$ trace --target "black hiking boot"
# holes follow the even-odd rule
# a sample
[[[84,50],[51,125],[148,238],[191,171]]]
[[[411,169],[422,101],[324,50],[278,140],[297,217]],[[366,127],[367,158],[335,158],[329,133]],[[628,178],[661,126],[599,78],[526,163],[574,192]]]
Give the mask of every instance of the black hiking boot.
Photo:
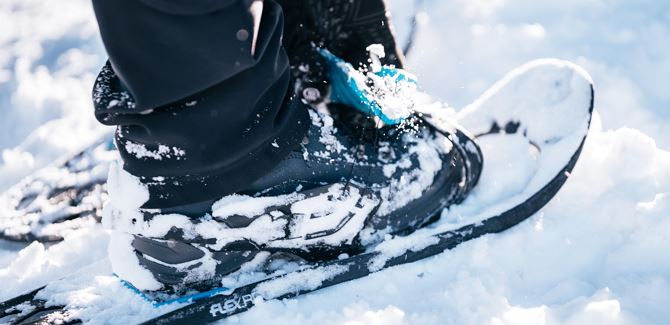
[[[242,190],[219,199],[157,210],[115,211],[112,203],[107,213],[108,224],[117,230],[110,245],[110,257],[115,273],[141,290],[170,290],[178,293],[190,289],[204,290],[221,284],[222,279],[257,272],[268,274],[288,264],[313,263],[333,259],[343,254],[356,254],[380,242],[388,235],[404,235],[437,219],[445,207],[463,200],[477,181],[481,166],[476,144],[464,134],[439,131],[416,115],[409,116],[397,125],[387,125],[351,106],[321,103],[329,89],[328,78],[343,71],[332,70],[337,55],[364,71],[368,64],[368,46],[381,43],[386,55],[378,56],[381,64],[402,67],[402,55],[397,49],[389,24],[384,2],[380,0],[336,1],[303,1],[281,1],[287,18],[284,43],[290,58],[299,96],[294,96],[284,103],[294,109],[308,109],[311,125],[302,143],[274,168]],[[325,55],[316,48],[327,47],[331,54]],[[130,178],[120,170],[119,178]],[[338,86],[349,87],[340,80]],[[353,92],[361,95],[361,88]]]
[[[119,238],[110,245],[112,252],[126,249],[126,253],[110,253],[116,274],[143,290],[171,289],[181,293],[186,288],[214,286],[223,278],[239,270],[271,272],[279,260],[306,263],[332,259],[341,254],[356,254],[384,239],[385,235],[406,234],[438,218],[443,208],[464,198],[477,180],[468,170],[468,157],[463,155],[458,143],[453,143],[444,135],[417,117],[402,127],[392,126],[376,128],[372,119],[348,107],[320,105],[317,109],[309,108],[312,124],[302,144],[276,167],[243,191],[217,200],[162,210],[141,210],[131,223],[115,221]],[[140,267],[127,268],[129,256],[135,256]],[[295,99],[290,105],[304,105]]]

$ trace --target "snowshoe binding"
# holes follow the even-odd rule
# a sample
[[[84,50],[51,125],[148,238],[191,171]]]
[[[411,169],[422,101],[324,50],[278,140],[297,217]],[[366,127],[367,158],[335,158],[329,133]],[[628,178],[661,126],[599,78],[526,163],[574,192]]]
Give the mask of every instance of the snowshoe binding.
[[[244,191],[213,201],[159,211],[141,209],[139,204],[129,208],[126,202],[116,201],[115,190],[126,191],[133,176],[114,166],[109,182],[111,198],[105,219],[107,225],[117,230],[110,245],[110,257],[116,274],[143,291],[168,290],[181,293],[194,288],[201,290],[220,285],[221,279],[240,273],[260,272],[271,275],[277,266],[289,263],[299,266],[337,258],[343,254],[354,255],[383,240],[384,236],[407,234],[437,219],[445,207],[462,201],[477,182],[481,166],[481,158],[476,144],[462,131],[440,131],[417,116],[409,115],[398,125],[385,125],[378,117],[371,117],[344,105],[331,103],[309,108],[312,124],[302,145],[276,167]],[[305,105],[295,98],[289,105]]]

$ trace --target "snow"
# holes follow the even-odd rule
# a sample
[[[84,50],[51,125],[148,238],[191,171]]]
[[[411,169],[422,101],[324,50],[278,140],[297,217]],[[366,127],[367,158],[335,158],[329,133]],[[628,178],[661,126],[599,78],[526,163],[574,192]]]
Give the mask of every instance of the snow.
[[[109,261],[114,261],[112,265],[112,271],[121,278],[134,284],[134,286],[143,290],[158,290],[164,286],[155,279],[151,273],[146,269],[139,265],[139,261],[131,245],[133,239],[132,235],[119,232],[112,232],[108,246]]]
[[[68,236],[63,242],[50,246],[35,242],[22,249],[9,260],[5,262],[0,270],[0,280],[3,284],[3,289],[0,293],[0,300],[5,300],[19,293],[35,289],[37,284],[44,284],[49,281],[63,277],[76,271],[83,266],[93,263],[106,257],[106,245],[109,235],[98,227],[94,227],[83,231],[78,231]],[[3,250],[11,247],[3,246]],[[3,255],[8,253],[3,251]]]
[[[339,184],[328,188],[328,192],[298,201],[291,205],[291,213],[296,217],[291,222],[289,229],[292,238],[297,236],[297,240],[278,241],[276,246],[293,247],[299,247],[305,243],[316,245],[322,244],[329,245],[337,245],[341,243],[350,244],[355,236],[364,226],[366,218],[379,203],[376,198],[365,196],[358,188],[351,186],[347,188]],[[313,239],[309,237],[331,229],[339,229],[335,234],[327,236],[315,236]],[[346,223],[342,224],[345,219]]]
[[[284,205],[289,203],[296,198],[292,195],[267,197],[259,197],[255,198],[247,195],[237,195],[233,194],[222,198],[215,202],[212,207],[212,216],[217,217],[223,217],[233,215],[238,215],[251,218],[262,214],[267,207],[275,205]]]
[[[104,182],[106,181],[108,172],[108,163],[119,155],[114,151],[107,150],[107,143],[95,143],[88,153],[68,162],[75,170],[67,171],[52,166],[44,168],[30,176],[36,178],[27,178],[6,190],[0,198],[0,213],[4,216],[0,221],[0,225],[7,230],[6,235],[19,235],[24,233],[22,229],[34,229],[37,236],[46,237],[57,236],[61,237],[71,229],[91,226],[96,223],[95,217],[91,215],[71,220],[62,220],[63,216],[85,213],[102,204],[106,198],[106,194],[102,195]],[[67,189],[82,186],[92,187],[91,192],[83,197],[73,198],[69,191],[65,191],[58,195],[62,198],[65,194],[71,199],[80,200],[80,204],[72,207],[67,201],[49,205],[44,203],[52,198],[47,195],[55,188]],[[32,197],[32,201],[21,201],[26,197]],[[55,165],[59,165],[63,162],[59,161]]]
[[[490,185],[486,187],[478,187],[477,192],[472,194],[478,196],[478,200],[483,206],[487,206],[495,202],[500,199],[507,199],[507,197],[519,192],[528,186],[532,175],[537,172],[538,164],[539,166],[538,157],[539,153],[536,148],[528,144],[527,140],[521,134],[518,134],[506,137],[484,137],[479,142],[481,150],[488,161],[495,161],[506,169],[505,173],[497,173],[487,168],[484,169],[480,177],[481,183]],[[509,151],[495,150],[503,146],[510,149]]]
[[[109,229],[116,227],[131,226],[133,220],[143,220],[143,217],[139,209],[143,204],[149,200],[149,192],[146,186],[143,185],[138,178],[132,175],[123,169],[120,160],[111,164],[107,183],[109,196],[110,198],[103,210],[102,224]]]
[[[302,272],[290,273],[277,280],[266,282],[258,286],[254,291],[254,293],[268,298],[278,297],[288,292],[298,292],[301,290],[308,290],[316,288],[324,281],[332,278],[337,275],[346,271],[348,267],[340,265],[332,265],[309,270],[307,270]]]
[[[441,136],[438,140],[423,141],[418,143],[409,150],[410,154],[415,154],[419,167],[403,173],[401,177],[394,177],[389,185],[381,190],[382,203],[378,211],[379,215],[387,215],[396,209],[404,206],[413,200],[421,196],[425,189],[432,185],[435,177],[442,167],[442,161],[440,158],[440,152],[447,152],[451,148],[446,145],[440,146],[443,142],[452,145]],[[403,166],[411,165],[411,162],[402,160],[395,164],[390,164],[386,166],[398,166],[394,170]],[[411,158],[404,158],[408,160]]]
[[[373,272],[382,269],[385,263],[392,258],[400,256],[407,251],[418,251],[431,245],[437,244],[439,240],[438,237],[432,236],[427,236],[422,233],[415,236],[411,236],[394,238],[394,240],[390,240],[390,236],[387,236],[386,241],[374,247],[374,251],[381,253],[375,258],[371,262],[368,266],[368,269]]]
[[[147,148],[144,144],[135,143],[130,141],[126,141],[125,149],[128,153],[133,154],[136,158],[140,159],[148,157],[157,160],[161,160],[164,158],[162,157],[171,158],[173,154],[178,160],[185,155],[185,151],[177,147],[169,147],[165,145],[158,145],[158,148],[155,150],[151,150]]]
[[[592,75],[596,86],[596,115],[581,158],[566,185],[549,205],[529,220],[502,234],[486,236],[429,259],[377,273],[365,278],[290,300],[266,302],[224,323],[333,324],[542,324],[549,323],[588,324],[600,323],[615,324],[665,323],[670,316],[670,259],[666,258],[670,245],[670,139],[667,135],[670,74],[670,4],[664,1],[530,0],[455,0],[451,1],[426,1],[427,11],[408,65],[426,91],[458,108],[467,105],[512,68],[538,57],[558,57],[579,63]],[[23,176],[108,131],[93,121],[89,90],[105,57],[88,0],[5,0],[0,3],[0,151],[0,189],[6,189]],[[0,301],[71,273],[81,274],[80,289],[71,296],[53,295],[54,299],[69,302],[78,308],[93,300],[92,309],[77,309],[80,317],[118,323],[134,323],[158,311],[114,281],[107,256],[108,231],[97,227],[68,233],[64,242],[50,246],[34,243],[28,246],[0,242]],[[391,4],[401,39],[407,32],[407,19],[412,10],[410,1],[392,0]],[[480,190],[479,198],[507,195],[530,181],[522,178],[508,190],[494,186]],[[503,155],[495,156],[511,162],[509,178],[535,163],[531,158],[521,161]],[[495,155],[496,141],[516,141],[511,138],[492,140],[483,147]],[[452,225],[464,221],[449,213],[443,221]],[[55,285],[52,293],[66,288]],[[533,151],[518,144],[520,150]]]
[[[510,69],[537,58],[556,57],[575,62],[585,68],[595,79],[597,95],[597,106],[601,110],[603,125],[607,130],[627,126],[638,129],[655,139],[660,148],[670,149],[670,140],[665,131],[670,125],[670,94],[667,87],[670,82],[670,37],[670,4],[666,1],[642,0],[637,1],[615,0],[547,0],[543,1],[521,0],[452,0],[448,1],[424,0],[426,14],[419,19],[424,24],[419,30],[413,51],[408,60],[409,70],[418,76],[422,86],[431,94],[458,108],[467,105]],[[414,1],[392,0],[393,18],[401,39],[406,38],[409,29],[407,25],[413,10]],[[439,61],[440,69],[434,68]]]
[[[93,80],[105,57],[89,2],[84,0],[74,1],[37,1],[7,0],[0,4],[0,61],[0,190],[5,189],[32,171],[49,163],[63,154],[74,150],[97,137],[106,129],[99,126],[93,117],[90,97]]]
[[[518,135],[494,134],[481,137],[484,169],[478,184],[463,204],[449,208],[443,215],[447,228],[459,223],[465,225],[502,212],[522,202],[550,181],[568,161],[571,155],[580,145],[589,120],[588,110],[591,100],[591,77],[580,68],[568,62],[559,60],[535,60],[513,70],[495,84],[480,97],[457,114],[458,123],[474,134],[483,134],[489,131],[491,123],[495,122],[502,127],[509,121],[519,123]],[[519,141],[526,137],[531,141]]]
[[[382,67],[380,59],[385,56],[382,44],[373,44],[367,47],[369,67],[354,68],[352,64],[342,60],[326,50],[321,50],[321,54],[330,62],[330,78],[334,80],[336,84],[343,83],[350,85],[349,90],[341,94],[331,94],[331,100],[352,105],[364,112],[372,114],[386,123],[393,124],[400,124],[413,113],[417,94],[416,77],[407,71],[390,67]],[[346,99],[352,97],[358,99]]]
[[[66,281],[56,281],[38,294],[38,298],[48,298],[52,304],[61,304],[68,303],[71,307],[70,312],[72,316],[94,323],[112,323],[125,324],[138,323],[143,320],[149,315],[157,315],[164,312],[169,312],[180,305],[176,304],[167,306],[155,307],[127,288],[113,275],[109,273],[109,263],[106,259],[87,266],[80,271],[72,275],[78,280],[74,282]],[[124,304],[118,304],[121,300]]]

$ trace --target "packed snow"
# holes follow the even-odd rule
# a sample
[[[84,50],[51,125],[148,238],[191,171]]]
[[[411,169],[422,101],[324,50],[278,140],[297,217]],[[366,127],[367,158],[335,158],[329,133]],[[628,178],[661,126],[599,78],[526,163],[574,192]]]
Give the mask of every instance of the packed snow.
[[[670,3],[663,1],[529,0],[425,1],[427,11],[419,16],[421,24],[408,64],[426,91],[458,108],[468,105],[510,69],[537,57],[558,57],[580,63],[594,78],[597,110],[581,158],[564,188],[546,208],[524,223],[504,233],[486,236],[424,261],[385,270],[367,277],[290,300],[265,302],[223,323],[338,324],[539,324],[554,323],[587,324],[599,323],[618,324],[664,323],[670,316],[670,259],[666,258],[670,247],[670,161],[669,113],[670,55]],[[104,58],[89,0],[5,0],[0,3],[0,148],[0,189],[6,189],[32,171],[108,132],[93,119],[90,89]],[[52,295],[55,301],[74,302],[74,307],[93,305],[80,317],[112,323],[132,323],[158,311],[113,278],[106,251],[111,234],[100,226],[69,233],[63,242],[53,245],[0,243],[0,301],[76,272],[82,288],[68,296]],[[509,167],[508,179],[482,180],[494,186],[479,189],[479,198],[502,196],[525,187],[530,180],[519,177],[534,166],[533,149],[517,142],[519,151],[528,150],[525,161],[496,153]],[[395,23],[401,39],[407,35],[408,15],[413,12],[412,1],[391,0]],[[445,213],[443,222],[452,225],[463,223],[458,213]],[[402,248],[420,247],[431,243],[418,241],[411,243],[395,243]],[[121,306],[110,303],[106,296],[127,302]],[[496,182],[514,184],[513,189],[495,187]],[[485,150],[497,147],[494,139],[484,144]],[[66,293],[68,283],[51,287]],[[548,121],[547,129],[561,123]]]

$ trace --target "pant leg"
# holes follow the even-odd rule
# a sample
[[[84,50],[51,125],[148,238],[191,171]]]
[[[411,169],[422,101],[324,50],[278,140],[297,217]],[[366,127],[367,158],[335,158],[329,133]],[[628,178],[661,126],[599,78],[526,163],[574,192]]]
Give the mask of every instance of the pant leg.
[[[307,130],[309,119],[305,107],[293,98],[290,86],[289,63],[281,42],[283,19],[281,8],[272,0],[256,1],[238,0],[93,0],[94,8],[110,63],[103,69],[94,86],[95,116],[104,124],[117,125],[116,142],[126,170],[137,176],[150,188],[150,199],[144,206],[148,208],[160,208],[193,203],[236,192],[274,166],[300,142]]]

